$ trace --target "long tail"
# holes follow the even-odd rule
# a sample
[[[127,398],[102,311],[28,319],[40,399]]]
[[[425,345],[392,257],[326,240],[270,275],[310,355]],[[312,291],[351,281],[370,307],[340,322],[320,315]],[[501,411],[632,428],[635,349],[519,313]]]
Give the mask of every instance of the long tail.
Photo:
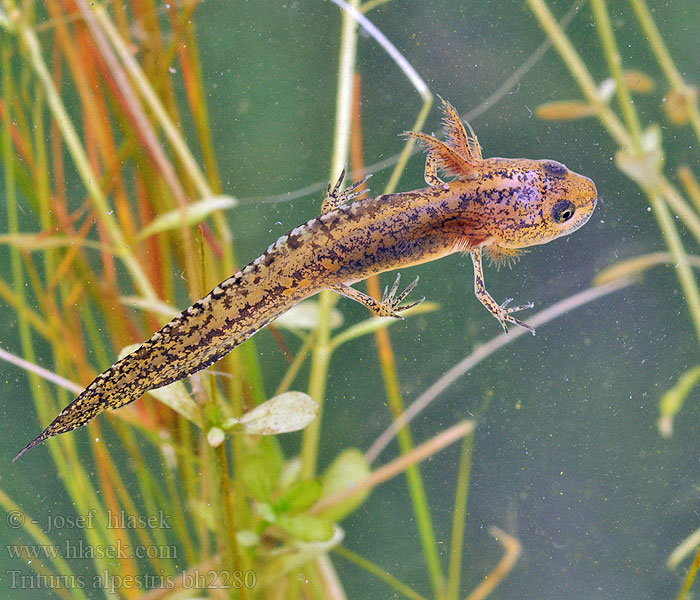
[[[225,356],[234,348],[296,303],[317,290],[298,290],[292,295],[281,294],[279,288],[273,287],[265,272],[264,256],[219,285],[207,295],[174,318],[135,351],[121,359],[100,375],[54,419],[48,427],[16,455],[14,462],[27,451],[50,437],[81,427],[104,410],[118,408],[138,399],[147,391],[170,384],[209,366]]]

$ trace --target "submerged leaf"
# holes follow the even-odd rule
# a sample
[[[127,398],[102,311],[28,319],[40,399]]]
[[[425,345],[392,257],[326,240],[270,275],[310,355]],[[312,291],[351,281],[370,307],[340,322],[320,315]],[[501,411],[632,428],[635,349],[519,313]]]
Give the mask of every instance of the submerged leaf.
[[[329,497],[352,487],[370,475],[371,469],[363,453],[359,449],[349,448],[340,453],[328,468],[322,477],[322,497]],[[334,505],[319,513],[327,519],[337,522],[352,512],[363,503],[370,493],[369,489],[349,496],[342,502]]]
[[[593,281],[593,285],[597,286],[601,286],[623,278],[634,278],[639,276],[649,269],[665,263],[676,267],[676,261],[671,253],[663,252],[655,252],[621,260],[606,268],[596,275]],[[687,255],[688,263],[692,266],[700,269],[700,256],[692,255]]]
[[[299,482],[295,485],[287,492],[275,501],[273,507],[277,513],[292,513],[299,512],[311,507],[319,498],[321,494],[321,484],[316,478]]]
[[[626,175],[646,190],[653,188],[657,185],[661,172],[664,156],[661,144],[661,129],[657,126],[650,126],[644,133],[642,139],[643,153],[633,153],[626,150],[618,150],[615,154],[615,161],[618,168]]]
[[[319,517],[307,514],[301,514],[292,516],[283,514],[277,517],[276,524],[299,540],[307,542],[321,542],[329,540],[333,537],[334,531],[334,524],[329,520]]]
[[[121,303],[127,306],[139,309],[166,318],[171,319],[177,315],[179,311],[167,303],[160,300],[135,296],[121,296],[119,299]]]
[[[643,94],[647,94],[653,92],[656,86],[653,79],[640,71],[634,70],[628,70],[623,73],[623,80],[630,92]],[[601,99],[605,102],[609,102],[613,97],[617,89],[617,83],[615,79],[611,77],[602,81],[598,87],[598,92]]]
[[[267,461],[263,455],[257,454],[253,454],[246,457],[242,470],[241,476],[246,487],[253,498],[260,502],[269,502],[278,472],[274,464],[272,465]]]
[[[275,326],[291,330],[313,330],[318,326],[319,322],[320,307],[318,302],[314,300],[308,300],[299,303],[292,307],[275,321]],[[332,329],[339,327],[343,324],[343,315],[336,309],[332,309],[330,315],[330,325]]]
[[[332,526],[333,532],[330,538],[322,541],[304,542],[299,539],[291,542],[290,547],[282,549],[278,552],[274,550],[267,553],[266,559],[262,562],[260,574],[257,584],[261,589],[291,573],[296,573],[318,556],[326,553],[342,542],[344,535],[343,529],[336,524]]]
[[[236,537],[238,544],[246,548],[252,548],[256,546],[260,543],[260,537],[255,531],[251,530],[240,530],[236,533]]]
[[[234,417],[226,420],[223,424],[223,428],[230,431],[258,435],[272,435],[300,430],[309,425],[318,416],[319,406],[308,394],[292,391],[278,395],[265,402],[238,418]]]
[[[149,393],[161,402],[200,427],[202,427],[202,422],[200,409],[191,397],[184,384],[180,382],[176,382],[169,385],[156,389],[150,390]]]
[[[673,430],[673,420],[675,416],[681,409],[691,391],[700,383],[700,364],[688,370],[680,376],[676,384],[670,389],[664,393],[659,402],[659,419],[657,424],[660,434],[664,437],[671,437]]]
[[[675,89],[670,90],[665,97],[662,107],[668,119],[675,125],[684,125],[690,122],[693,110],[693,106],[697,102],[698,92],[697,88],[688,85],[684,90],[680,91]]]
[[[585,102],[577,100],[569,100],[565,101],[555,101],[546,103],[537,107],[536,112],[537,117],[544,120],[570,120],[588,117],[595,115],[595,109],[589,104]]]
[[[296,456],[282,462],[278,482],[278,488],[282,491],[290,490],[301,478],[302,464],[300,456]]]
[[[655,81],[648,75],[638,70],[626,70],[623,75],[625,83],[631,92],[642,94],[648,94],[654,92],[656,87]]]
[[[277,521],[277,516],[274,510],[270,504],[266,502],[259,502],[254,506],[254,510],[257,515],[264,521],[269,523],[273,523]]]
[[[124,347],[122,349],[119,353],[118,358],[120,360],[124,358],[126,356],[130,354],[139,348],[142,345],[137,343],[138,344],[131,344]]]
[[[216,211],[229,209],[237,205],[238,201],[234,197],[221,195],[223,196],[212,196],[188,205],[184,210],[179,208],[161,215],[149,223],[138,235],[136,240],[141,241],[155,234],[176,229],[184,225],[191,226],[199,223]]]
[[[64,247],[78,246],[95,249],[113,254],[113,249],[109,245],[75,236],[55,235],[49,235],[42,233],[14,233],[0,235],[0,244],[5,244],[28,251],[33,251]]]

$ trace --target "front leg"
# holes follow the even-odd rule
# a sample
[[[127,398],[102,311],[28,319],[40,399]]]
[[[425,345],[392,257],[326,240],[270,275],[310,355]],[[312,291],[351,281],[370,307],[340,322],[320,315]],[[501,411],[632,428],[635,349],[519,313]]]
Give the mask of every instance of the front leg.
[[[337,209],[344,204],[368,192],[368,189],[357,191],[357,189],[367,181],[373,175],[369,174],[354,183],[342,192],[340,191],[345,175],[345,169],[344,167],[334,187],[329,181],[326,198],[323,200],[321,212],[325,214]]]
[[[419,280],[418,276],[403,292],[396,296],[400,279],[400,274],[397,274],[396,279],[391,289],[385,288],[381,302],[362,292],[346,284],[331,285],[330,289],[362,304],[379,317],[393,317],[399,319],[403,319],[400,313],[416,306],[424,301],[425,297],[411,303],[401,306],[401,303],[415,287]]]
[[[530,302],[526,304],[510,308],[506,308],[508,304],[512,301],[511,297],[499,305],[486,290],[484,280],[482,261],[482,251],[480,247],[470,252],[474,267],[475,287],[475,295],[493,316],[498,319],[507,334],[508,331],[506,322],[509,322],[520,326],[526,329],[535,335],[534,328],[512,316],[513,313],[526,309],[532,308],[533,304]]]

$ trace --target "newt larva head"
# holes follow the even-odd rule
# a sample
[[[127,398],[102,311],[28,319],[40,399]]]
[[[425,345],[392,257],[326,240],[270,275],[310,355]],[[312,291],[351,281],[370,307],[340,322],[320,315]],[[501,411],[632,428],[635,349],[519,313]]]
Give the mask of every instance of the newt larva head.
[[[495,201],[493,225],[491,231],[495,244],[501,247],[514,249],[546,243],[552,240],[575,231],[588,221],[596,207],[597,195],[595,184],[588,178],[571,171],[564,164],[551,160],[505,159],[496,158],[483,161],[493,175],[491,179],[495,184],[491,196]]]
[[[585,224],[591,216],[597,203],[597,190],[592,180],[568,169],[561,163],[550,160],[539,161],[543,172],[541,176],[546,191],[545,196],[543,215],[545,222],[552,233],[557,233],[551,239],[572,233]]]

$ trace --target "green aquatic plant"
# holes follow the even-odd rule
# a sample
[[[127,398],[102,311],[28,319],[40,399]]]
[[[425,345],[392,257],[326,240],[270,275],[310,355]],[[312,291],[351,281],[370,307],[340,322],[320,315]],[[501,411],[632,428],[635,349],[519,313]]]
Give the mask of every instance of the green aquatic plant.
[[[39,422],[44,420],[82,387],[70,380],[86,381],[175,311],[184,293],[193,300],[236,269],[232,238],[224,212],[236,205],[236,198],[223,195],[213,145],[192,17],[197,3],[166,6],[162,14],[154,2],[134,1],[127,13],[120,4],[111,18],[104,5],[47,0],[48,18],[9,0],[2,3],[2,157],[9,228],[1,241],[11,249],[11,280],[0,282],[1,297],[16,310],[23,360],[3,350],[2,356],[28,371]],[[84,598],[95,588],[124,598],[174,596],[193,587],[206,588],[211,596],[263,597],[276,588],[296,597],[301,587],[299,573],[321,598],[335,581],[326,554],[343,540],[339,522],[365,501],[371,489],[474,430],[471,422],[460,423],[419,448],[407,447],[402,458],[373,471],[360,451],[347,448],[317,476],[318,435],[330,357],[344,343],[387,328],[394,320],[374,319],[335,331],[343,322],[334,318],[333,297],[323,293],[319,301],[305,304],[305,318],[290,314],[282,325],[293,330],[302,342],[274,398],[267,400],[254,344],[247,344],[217,366],[217,374],[192,377],[192,385],[175,384],[91,427],[94,443],[85,449],[73,435],[48,448],[78,517],[88,515],[90,525],[83,529],[89,548],[139,547],[150,551],[140,557],[91,552],[95,578],[91,582],[59,551],[27,564],[57,596]],[[351,16],[344,17],[333,171],[346,162],[357,24]],[[3,491],[0,500],[10,518],[21,517],[25,539],[45,548],[55,547],[54,541]],[[273,435],[306,427],[299,459],[285,456]],[[185,111],[195,123],[202,170],[175,123]],[[137,62],[132,52],[135,31],[125,15],[133,11],[149,42],[147,55]],[[311,364],[309,394],[288,391],[309,355]],[[67,195],[64,182],[77,175],[87,193],[82,204]],[[53,370],[38,368],[37,341],[48,347]],[[171,72],[181,71],[185,99],[177,98]],[[19,196],[35,217],[20,227]],[[76,95],[80,112],[67,108],[65,88]],[[161,518],[160,527],[131,527],[153,517]],[[34,546],[20,545],[16,559],[27,559]],[[134,478],[125,477],[123,459],[133,464]],[[413,311],[415,315],[436,309],[427,302]],[[425,497],[418,495],[419,510],[428,515]],[[428,551],[428,561],[436,564],[436,546]],[[183,271],[186,290],[173,275]],[[53,42],[51,63],[44,57]],[[42,386],[41,377],[56,387]]]
[[[602,50],[611,78],[597,85],[576,49],[557,23],[544,0],[528,0],[528,4],[559,53],[582,92],[583,100],[558,101],[539,108],[539,117],[560,120],[596,117],[619,147],[614,157],[617,167],[638,186],[651,207],[669,254],[659,253],[632,258],[612,266],[598,276],[598,282],[605,282],[608,278],[637,274],[657,264],[672,263],[700,344],[700,290],[692,266],[698,267],[697,257],[688,254],[673,213],[693,236],[695,244],[700,244],[700,210],[697,179],[687,165],[676,165],[677,174],[691,202],[687,200],[666,174],[671,168],[665,160],[670,142],[663,137],[659,122],[644,124],[632,94],[653,92],[655,86],[650,77],[633,68],[626,72],[606,0],[589,0]],[[689,153],[697,160],[700,155],[700,108],[697,88],[685,81],[669,52],[646,0],[629,0],[629,11],[633,13],[665,80],[662,111],[673,126],[689,126],[696,140],[695,149]],[[673,430],[673,420],[698,380],[698,367],[694,366],[679,376],[678,383],[664,394],[659,401],[659,432],[669,437]],[[679,594],[679,600],[686,598],[694,580],[700,560],[700,545],[696,557]]]

